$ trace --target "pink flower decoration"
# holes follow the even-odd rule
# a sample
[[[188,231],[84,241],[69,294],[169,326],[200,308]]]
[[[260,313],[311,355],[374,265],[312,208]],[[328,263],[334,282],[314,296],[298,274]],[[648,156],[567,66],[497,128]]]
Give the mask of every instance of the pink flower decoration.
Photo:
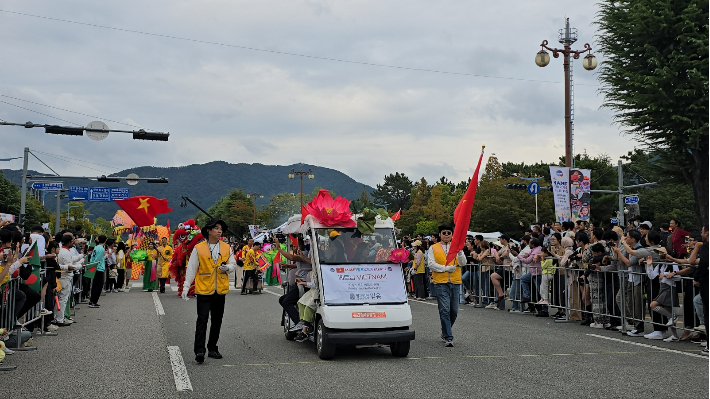
[[[306,205],[307,212],[320,222],[318,223],[328,226],[354,227],[358,224],[351,219],[352,214],[349,208],[351,202],[346,199],[339,196],[334,200],[327,189],[321,189],[314,199]]]
[[[400,248],[401,249],[396,249],[391,252],[389,260],[393,263],[407,263],[409,259],[410,252],[409,250]]]

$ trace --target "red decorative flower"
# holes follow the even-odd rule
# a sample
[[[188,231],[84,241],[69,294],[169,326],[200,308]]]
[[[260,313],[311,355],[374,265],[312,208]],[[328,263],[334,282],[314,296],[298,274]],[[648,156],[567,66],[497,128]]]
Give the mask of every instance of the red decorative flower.
[[[352,214],[349,208],[351,202],[346,199],[339,196],[334,200],[327,189],[321,189],[314,199],[306,205],[306,210],[323,225],[328,226],[355,227],[357,223],[351,219]]]
[[[393,263],[407,263],[409,259],[410,252],[409,250],[400,248],[401,249],[396,249],[391,252],[389,260]]]

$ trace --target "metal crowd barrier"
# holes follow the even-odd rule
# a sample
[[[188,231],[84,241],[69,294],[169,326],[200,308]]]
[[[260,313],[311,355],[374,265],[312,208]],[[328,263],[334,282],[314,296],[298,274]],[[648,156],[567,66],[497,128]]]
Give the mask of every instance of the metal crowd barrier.
[[[602,325],[613,324],[624,333],[632,329],[638,329],[648,333],[645,325],[650,324],[655,331],[664,331],[671,327],[679,331],[692,331],[694,327],[701,325],[702,309],[696,309],[699,287],[695,286],[692,276],[680,276],[671,289],[672,308],[670,310],[672,317],[678,317],[675,325],[670,326],[668,317],[651,310],[650,304],[658,296],[661,286],[658,277],[650,280],[646,272],[631,272],[624,266],[622,270],[592,271],[578,267],[552,267],[553,274],[543,277],[541,269],[539,276],[530,276],[530,266],[523,264],[517,278],[512,265],[499,265],[477,262],[464,266],[462,297],[464,292],[470,294],[470,298],[481,306],[496,302],[498,296],[490,277],[497,271],[503,271],[500,282],[506,301],[506,309],[510,303],[513,310],[524,311],[523,294],[523,283],[529,285],[530,293],[529,307],[534,307],[539,311],[545,308],[557,309],[565,314],[555,322],[581,321],[584,313],[593,318],[594,322]],[[543,305],[538,304],[541,294],[539,287],[544,279],[548,279],[548,304]],[[666,262],[654,262],[654,265],[674,265]]]

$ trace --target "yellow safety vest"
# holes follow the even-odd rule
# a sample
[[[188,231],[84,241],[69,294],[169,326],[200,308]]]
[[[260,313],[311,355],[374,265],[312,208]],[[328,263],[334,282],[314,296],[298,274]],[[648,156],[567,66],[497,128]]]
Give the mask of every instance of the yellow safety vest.
[[[461,267],[456,267],[455,271],[450,273],[448,272],[438,272],[432,271],[432,279],[434,284],[441,284],[450,282],[454,284],[461,284]],[[439,265],[446,265],[446,255],[440,243],[435,243],[432,248],[434,259]],[[458,266],[457,258],[455,257],[450,265]]]
[[[217,262],[215,262],[206,240],[197,244],[194,248],[197,253],[199,261],[199,265],[195,279],[195,291],[197,294],[210,295],[216,292],[219,294],[226,294],[229,290],[229,274],[218,269],[221,264],[229,262],[230,250],[229,245],[221,241],[219,242],[220,252]]]
[[[415,270],[415,274],[422,274],[426,272],[425,267],[425,260],[422,251],[417,251],[417,254],[422,254],[421,262],[418,265],[416,262],[416,256],[413,262],[413,266]]]

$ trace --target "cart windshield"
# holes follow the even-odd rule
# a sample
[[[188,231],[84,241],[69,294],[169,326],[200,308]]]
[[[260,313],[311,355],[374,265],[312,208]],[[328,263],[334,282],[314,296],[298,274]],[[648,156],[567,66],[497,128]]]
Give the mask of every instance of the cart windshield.
[[[355,228],[320,228],[315,230],[320,264],[355,264],[388,263],[390,254],[396,247],[396,243],[392,228],[377,228],[372,234],[363,235]]]

